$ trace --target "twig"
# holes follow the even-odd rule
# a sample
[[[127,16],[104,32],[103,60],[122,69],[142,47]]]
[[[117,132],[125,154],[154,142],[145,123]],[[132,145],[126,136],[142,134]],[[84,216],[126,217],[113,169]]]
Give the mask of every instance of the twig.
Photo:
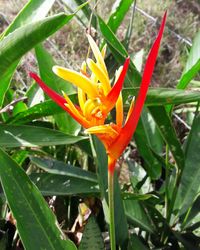
[[[0,114],[8,111],[12,110],[14,104],[15,104],[23,100],[27,99],[27,98],[25,95],[24,97],[20,97],[20,98],[14,100],[7,105],[3,108],[0,110]]]
[[[184,125],[187,129],[191,130],[191,127],[182,119],[175,113],[173,111],[173,116]]]

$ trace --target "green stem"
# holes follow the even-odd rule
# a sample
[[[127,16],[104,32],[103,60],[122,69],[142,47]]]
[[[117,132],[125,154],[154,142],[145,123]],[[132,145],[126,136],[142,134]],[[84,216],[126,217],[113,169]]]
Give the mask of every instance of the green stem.
[[[169,189],[168,191],[169,186],[168,188],[169,182],[169,165],[168,167],[169,161],[169,147],[170,146],[166,145],[166,156],[165,163],[166,167],[165,172],[165,218],[169,217],[168,216],[169,200]]]
[[[114,173],[110,171],[108,171],[108,193],[109,209],[110,225],[109,223],[110,231],[110,240],[111,250],[116,250],[116,246],[115,231],[115,226],[114,209]]]

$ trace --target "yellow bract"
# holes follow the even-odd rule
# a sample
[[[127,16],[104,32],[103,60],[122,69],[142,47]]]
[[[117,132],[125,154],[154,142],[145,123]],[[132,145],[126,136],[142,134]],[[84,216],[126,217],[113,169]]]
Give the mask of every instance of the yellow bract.
[[[106,46],[103,47],[101,52],[93,39],[90,35],[87,35],[90,46],[96,60],[96,62],[90,58],[83,62],[79,73],[73,70],[57,66],[54,66],[53,69],[54,73],[65,80],[75,85],[78,90],[78,94],[79,108],[76,107],[70,100],[68,96],[64,94],[66,101],[66,105],[73,113],[77,117],[82,120],[86,128],[89,128],[95,126],[103,125],[110,111],[110,107],[106,104],[110,101],[105,98],[111,90],[111,86],[109,77],[107,69],[104,60],[105,55],[106,51]],[[116,103],[116,124],[121,127],[123,123],[123,103],[121,93]],[[120,74],[122,69],[121,66],[117,72],[116,70],[115,79],[115,84]],[[105,125],[111,133],[113,133],[112,128],[110,129],[107,127],[110,125]],[[87,68],[91,73],[87,73]]]

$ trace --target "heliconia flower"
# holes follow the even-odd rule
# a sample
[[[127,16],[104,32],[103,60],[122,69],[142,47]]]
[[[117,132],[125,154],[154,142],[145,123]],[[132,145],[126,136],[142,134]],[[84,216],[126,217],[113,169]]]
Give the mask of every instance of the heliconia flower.
[[[165,12],[158,35],[150,51],[145,65],[139,92],[136,101],[133,97],[126,119],[124,119],[123,110],[123,102],[121,92],[123,84],[129,64],[130,59],[126,58],[124,65],[117,70],[115,76],[115,82],[112,88],[104,59],[106,49],[105,45],[101,52],[90,35],[88,35],[88,39],[95,58],[96,62],[89,58],[82,64],[80,73],[73,70],[57,66],[52,67],[55,74],[73,84],[78,88],[78,96],[79,106],[73,104],[68,96],[64,92],[62,97],[51,89],[34,73],[29,74],[51,98],[66,111],[85,128],[87,133],[94,134],[102,141],[106,149],[108,156],[108,169],[112,174],[114,171],[116,162],[130,141],[136,129],[146,97],[156,60],[166,20],[166,14]],[[105,124],[106,120],[110,112],[115,107],[116,113],[116,123]],[[91,74],[87,73],[87,65],[90,70]]]

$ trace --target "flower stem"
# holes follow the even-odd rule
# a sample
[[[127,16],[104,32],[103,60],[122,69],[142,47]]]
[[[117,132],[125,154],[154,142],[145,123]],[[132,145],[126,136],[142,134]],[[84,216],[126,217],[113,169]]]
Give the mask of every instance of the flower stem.
[[[114,173],[110,171],[108,171],[108,195],[109,205],[109,209],[110,225],[109,224],[110,230],[110,240],[111,250],[116,250],[116,246],[115,231],[115,226],[114,209]]]

